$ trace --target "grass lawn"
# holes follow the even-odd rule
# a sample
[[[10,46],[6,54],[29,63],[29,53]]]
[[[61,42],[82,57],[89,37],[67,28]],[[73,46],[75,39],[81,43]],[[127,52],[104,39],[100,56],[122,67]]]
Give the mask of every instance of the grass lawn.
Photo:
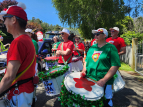
[[[121,62],[121,68],[120,66],[119,70],[127,71],[131,71],[135,72],[129,65],[123,62]]]
[[[127,64],[123,62],[121,62],[121,68],[120,66],[119,70],[124,71],[125,71],[131,75],[135,77],[133,78],[138,81],[143,83],[143,76],[142,76],[136,72]]]

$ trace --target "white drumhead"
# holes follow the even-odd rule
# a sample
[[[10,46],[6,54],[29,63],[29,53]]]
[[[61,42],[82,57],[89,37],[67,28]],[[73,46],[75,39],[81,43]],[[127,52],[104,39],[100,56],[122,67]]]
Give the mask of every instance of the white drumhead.
[[[67,90],[71,92],[71,91],[75,93],[76,94],[80,94],[81,96],[85,96],[85,100],[90,100],[94,101],[99,100],[102,96],[103,98],[104,92],[104,88],[97,85],[96,82],[92,81],[93,80],[87,79],[85,77],[86,82],[86,84],[93,84],[88,86],[91,88],[87,89],[85,88],[77,88],[77,82],[76,82],[78,79],[79,83],[78,87],[81,85],[82,84],[82,86],[84,82],[85,84],[85,80],[83,83],[81,82],[81,84],[80,83],[81,80],[82,81],[80,78],[81,78],[80,73],[81,72],[73,72],[75,73],[71,73],[66,76],[65,79],[64,83],[67,89]]]
[[[0,55],[0,58],[2,58],[6,59],[7,57],[7,53]]]

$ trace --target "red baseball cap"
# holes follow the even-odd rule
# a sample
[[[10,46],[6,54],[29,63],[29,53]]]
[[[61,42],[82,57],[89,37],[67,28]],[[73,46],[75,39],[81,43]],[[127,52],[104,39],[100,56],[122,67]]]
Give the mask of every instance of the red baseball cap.
[[[28,21],[26,12],[20,7],[18,6],[12,6],[7,10],[7,14],[10,14],[18,17],[25,20],[26,21]]]
[[[28,21],[26,12],[23,10],[27,8],[26,7],[24,3],[19,2],[16,7],[16,5],[9,6],[9,8],[8,9],[4,9],[4,10],[0,12],[0,19],[4,20],[3,19],[2,16],[6,15],[7,14],[13,15],[25,20],[26,21]]]

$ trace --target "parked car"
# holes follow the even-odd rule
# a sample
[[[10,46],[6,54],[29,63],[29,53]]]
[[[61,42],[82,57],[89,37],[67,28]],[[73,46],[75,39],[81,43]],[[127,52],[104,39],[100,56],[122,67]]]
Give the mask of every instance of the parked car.
[[[54,36],[58,36],[59,37],[59,41],[63,41],[61,35],[60,37],[61,33],[58,31],[49,31],[45,33],[45,38],[49,38],[53,39]]]
[[[52,46],[53,42],[54,44],[53,38],[54,36],[58,36],[59,37],[59,41],[62,42],[63,41],[61,35],[60,37],[61,33],[58,32],[60,31],[49,31],[45,33],[45,37],[42,42],[40,42],[42,41],[38,42],[39,47],[38,56],[39,61],[38,64],[38,71],[42,71],[45,70],[45,63],[43,59],[47,56],[51,56],[52,54],[52,50],[51,52]]]
[[[38,42],[39,49],[38,52],[38,71],[46,70],[45,69],[45,63],[43,59],[48,55],[49,56],[51,56],[52,52],[51,50],[52,48],[52,44],[55,42],[53,40],[49,38],[50,39],[45,39],[42,41]]]

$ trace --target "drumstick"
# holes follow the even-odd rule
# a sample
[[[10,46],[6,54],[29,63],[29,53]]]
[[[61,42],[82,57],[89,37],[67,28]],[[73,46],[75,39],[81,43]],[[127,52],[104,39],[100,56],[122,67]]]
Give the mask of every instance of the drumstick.
[[[56,51],[54,49],[54,56],[56,56],[56,52],[55,54]]]
[[[98,82],[90,78],[87,79],[89,79],[97,83]]]

